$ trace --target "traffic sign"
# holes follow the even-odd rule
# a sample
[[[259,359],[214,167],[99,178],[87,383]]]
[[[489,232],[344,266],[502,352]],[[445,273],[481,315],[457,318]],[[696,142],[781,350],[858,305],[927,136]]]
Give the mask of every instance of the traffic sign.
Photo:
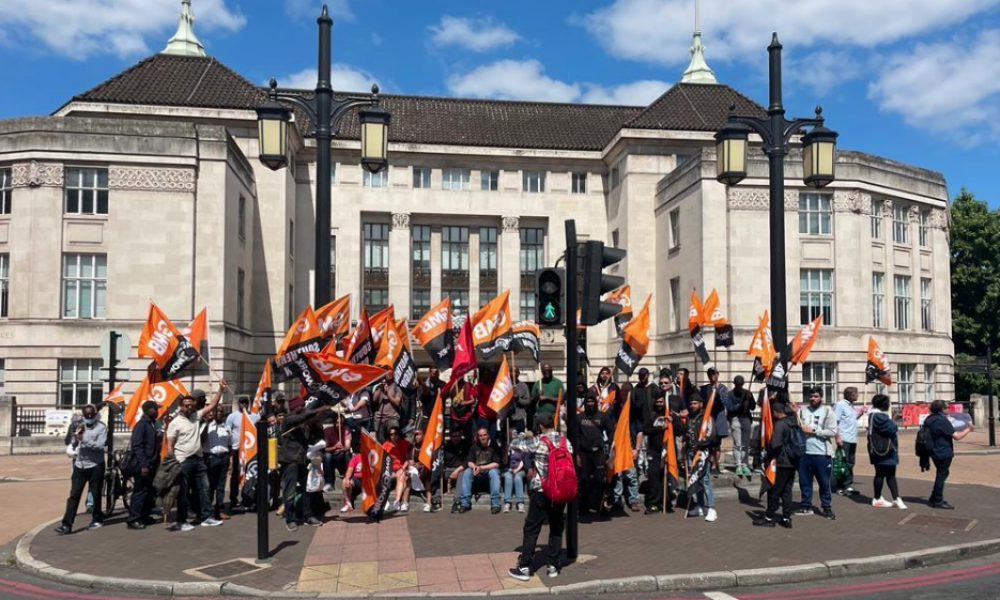
[[[102,336],[100,346],[101,356],[106,369],[110,365],[111,357],[111,341],[113,333],[117,335],[115,347],[117,363],[122,363],[128,358],[131,347],[131,343],[129,337],[124,331],[116,330],[110,330]]]

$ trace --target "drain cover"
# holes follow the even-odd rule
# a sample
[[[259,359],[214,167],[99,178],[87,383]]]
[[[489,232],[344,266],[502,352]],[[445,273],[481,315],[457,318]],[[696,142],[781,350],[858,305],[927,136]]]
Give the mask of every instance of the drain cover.
[[[248,574],[267,567],[269,565],[259,565],[245,559],[236,559],[225,562],[187,570],[184,572],[200,578],[213,580],[228,579]]]
[[[923,526],[962,531],[970,531],[978,522],[977,520],[951,517],[946,517],[921,514],[911,514],[900,523],[902,525],[908,525]]]

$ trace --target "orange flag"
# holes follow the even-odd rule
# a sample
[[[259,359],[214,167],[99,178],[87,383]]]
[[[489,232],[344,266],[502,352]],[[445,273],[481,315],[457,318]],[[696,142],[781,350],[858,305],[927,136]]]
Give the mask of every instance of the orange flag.
[[[809,324],[805,326],[796,334],[791,343],[791,353],[790,362],[794,364],[799,364],[804,363],[817,339],[822,324],[823,316],[821,314]]]
[[[188,392],[183,383],[178,378],[164,381],[157,380],[151,381],[148,372],[130,399],[123,414],[123,420],[129,428],[133,428],[142,416],[141,404],[149,400],[155,401],[159,406],[158,418],[162,418],[165,413]]]
[[[488,407],[498,414],[502,411],[513,398],[514,392],[514,386],[509,367],[506,354],[504,354],[499,371],[498,372],[488,402]]]
[[[152,358],[159,369],[159,378],[164,379],[170,379],[176,377],[185,368],[198,359],[198,351],[186,338],[182,337],[180,332],[155,303],[151,302],[146,322],[140,336],[138,347],[138,356]]]
[[[717,291],[713,288],[713,289],[705,301],[702,307],[702,313],[700,319],[702,324],[712,324],[714,315],[717,310],[721,316],[720,301]]]
[[[878,345],[873,336],[869,337],[868,357],[866,371],[866,384],[877,379],[886,385],[891,385],[892,381],[889,362],[886,356]]]
[[[293,323],[287,332],[274,358],[275,376],[279,382],[287,381],[296,377],[301,370],[301,365],[297,364],[297,359],[307,352],[319,353],[322,348],[322,341],[315,315],[311,306],[307,305]]]
[[[252,413],[259,413],[261,406],[266,394],[269,394],[272,386],[271,379],[271,365],[269,357],[265,362],[264,368],[250,409]]]
[[[321,337],[325,339],[333,337],[340,338],[348,332],[350,324],[350,305],[351,295],[348,294],[327,304],[315,311],[315,316],[318,324]]]
[[[392,465],[392,458],[368,431],[362,430],[360,445],[362,458],[362,509],[371,518],[378,519],[382,517],[390,489],[390,484],[393,480]]]
[[[125,402],[125,398],[124,394],[122,390],[124,383],[119,383],[115,388],[104,397],[104,402],[109,403],[121,404]]]
[[[765,452],[769,452],[769,446],[773,433],[773,417],[771,412],[770,395],[765,393],[763,405],[761,409],[761,446]],[[763,474],[771,486],[774,484],[776,476],[776,457],[768,457],[768,461],[764,468]]]
[[[697,290],[693,288],[691,296],[689,312],[689,331],[694,332],[697,327],[704,323],[704,307],[700,299],[697,294]]]
[[[622,328],[622,342],[619,347],[616,357],[616,364],[617,368],[628,375],[633,373],[638,363],[648,351],[650,341],[649,336],[650,319],[649,310],[651,296],[648,296],[641,311]]]
[[[372,315],[369,320],[373,342],[376,348],[378,348],[388,328],[392,326],[395,322],[394,311],[394,307],[391,303],[390,305]]]
[[[252,462],[257,454],[257,437],[256,426],[249,417],[248,413],[244,412],[241,415],[241,442],[239,451],[240,479],[241,484],[245,482],[249,471],[254,471],[251,467]]]
[[[185,336],[193,347],[203,356],[208,356],[208,331],[207,308],[203,308],[196,316],[187,327],[180,330],[181,335]]]
[[[616,474],[632,468],[635,466],[632,454],[632,450],[630,432],[630,409],[631,399],[629,398],[624,405],[616,427],[612,445],[613,451],[612,465],[609,471],[609,480]]]
[[[557,431],[559,430],[560,414],[562,402],[562,387],[557,392],[556,404],[555,411],[555,428]]]
[[[698,439],[703,440],[707,438],[713,419],[711,416],[713,407],[716,397],[716,388],[713,388],[710,394],[706,404],[702,412],[706,416],[702,419]]]
[[[619,288],[608,293],[604,300],[606,302],[621,305],[621,311],[615,317],[615,321],[616,331],[619,337],[622,335],[624,326],[633,318],[633,308],[631,300],[631,286],[627,284]]]
[[[426,429],[423,443],[420,449],[419,461],[429,470],[433,471],[433,466],[435,458],[435,454],[443,447],[444,441],[444,420],[442,408],[443,402],[439,390]]]
[[[616,390],[610,389],[610,385],[601,399],[599,399],[599,405],[598,407],[601,412],[608,412],[613,408],[617,399],[617,395]]]
[[[496,354],[507,350],[512,336],[509,301],[509,290],[505,289],[502,293],[484,306],[472,316],[472,331],[473,345],[484,360],[488,360]]]
[[[669,414],[666,418],[666,427],[663,434],[664,453],[664,457],[667,473],[673,477],[675,481],[679,480],[679,473],[677,455],[677,451],[673,426],[673,420]]]

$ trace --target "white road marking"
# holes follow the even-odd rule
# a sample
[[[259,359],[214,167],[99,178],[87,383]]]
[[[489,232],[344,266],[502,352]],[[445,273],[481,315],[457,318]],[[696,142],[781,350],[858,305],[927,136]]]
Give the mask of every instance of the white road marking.
[[[711,600],[737,600],[736,598],[727,594],[720,592],[704,592],[704,595]]]

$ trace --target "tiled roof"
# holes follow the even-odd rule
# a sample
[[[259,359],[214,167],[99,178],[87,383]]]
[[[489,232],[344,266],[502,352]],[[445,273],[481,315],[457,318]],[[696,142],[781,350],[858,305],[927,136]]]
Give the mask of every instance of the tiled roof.
[[[382,105],[394,115],[389,138],[394,142],[560,150],[601,150],[622,127],[693,131],[713,131],[723,126],[730,104],[735,103],[740,111],[763,115],[763,108],[728,86],[676,84],[648,107],[592,105],[400,95],[382,95]],[[73,101],[127,104],[253,110],[266,98],[266,90],[252,83],[214,58],[157,54],[149,57],[91,89],[75,97]],[[359,139],[359,127],[355,111],[345,116],[337,138]],[[307,97],[312,92],[298,91]]]

